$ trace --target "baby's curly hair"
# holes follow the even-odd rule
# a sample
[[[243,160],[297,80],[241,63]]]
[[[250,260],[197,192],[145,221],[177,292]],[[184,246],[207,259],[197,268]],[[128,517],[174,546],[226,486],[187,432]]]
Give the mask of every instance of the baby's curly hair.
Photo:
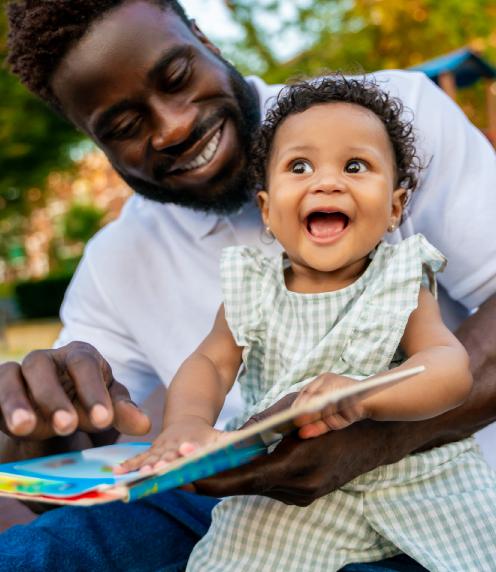
[[[9,54],[7,60],[12,70],[29,89],[48,103],[57,111],[63,114],[60,103],[50,87],[52,76],[63,58],[74,44],[82,38],[93,24],[110,10],[126,3],[129,0],[16,0],[9,3],[7,9],[9,24],[9,35],[8,40]],[[147,0],[165,10],[172,10],[190,27],[190,22],[182,6],[175,0]]]
[[[402,102],[381,90],[375,81],[365,78],[348,78],[340,74],[331,74],[319,79],[300,81],[286,87],[279,93],[275,105],[268,111],[264,121],[259,129],[258,136],[254,138],[251,161],[251,180],[254,190],[267,189],[267,168],[273,142],[276,131],[283,121],[291,115],[303,112],[315,105],[336,102],[341,102],[359,105],[373,112],[384,124],[394,151],[396,178],[396,184],[406,189],[411,193],[417,186],[421,163],[416,151],[412,122],[401,117],[404,111]]]

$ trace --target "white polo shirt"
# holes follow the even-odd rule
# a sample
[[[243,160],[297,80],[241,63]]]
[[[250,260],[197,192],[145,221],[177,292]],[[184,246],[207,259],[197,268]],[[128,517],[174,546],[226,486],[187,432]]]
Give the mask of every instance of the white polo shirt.
[[[274,243],[268,246],[262,239],[262,226],[257,208],[251,204],[235,215],[223,216],[202,213],[172,205],[162,205],[135,195],[126,204],[119,218],[99,232],[88,244],[83,259],[67,292],[61,313],[64,327],[57,346],[76,339],[92,343],[111,364],[116,378],[127,386],[136,402],[142,403],[160,383],[167,384],[180,364],[208,333],[221,300],[221,293],[218,268],[221,250],[226,246],[236,244],[257,246],[267,253],[275,253],[280,248]],[[448,267],[439,278],[441,288],[441,301],[446,322],[453,328],[474,308],[496,292],[496,160],[493,148],[453,102],[434,84],[419,72],[385,71],[374,74],[383,89],[400,98],[413,113],[418,149],[428,165],[410,205],[410,213],[392,240],[420,232],[448,257]],[[282,86],[267,86],[260,78],[250,77],[259,94],[263,113]],[[240,410],[239,394],[235,388],[228,397],[219,423]]]

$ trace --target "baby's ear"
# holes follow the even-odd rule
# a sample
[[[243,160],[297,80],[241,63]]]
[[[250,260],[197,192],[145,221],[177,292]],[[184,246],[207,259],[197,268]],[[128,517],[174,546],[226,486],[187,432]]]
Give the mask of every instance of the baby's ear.
[[[392,201],[391,216],[395,221],[396,226],[397,224],[398,226],[401,220],[404,208],[407,198],[407,189],[400,187],[393,191]]]
[[[268,226],[269,220],[269,195],[267,191],[263,190],[258,191],[256,196],[258,205],[261,211],[261,214],[264,225]]]

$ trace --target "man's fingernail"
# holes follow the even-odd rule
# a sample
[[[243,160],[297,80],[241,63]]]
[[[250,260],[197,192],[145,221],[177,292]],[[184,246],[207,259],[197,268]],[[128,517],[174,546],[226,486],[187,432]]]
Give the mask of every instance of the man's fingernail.
[[[29,426],[33,423],[34,419],[33,414],[25,409],[16,409],[12,415],[11,419],[12,427],[18,431],[25,429],[29,429]]]
[[[11,419],[12,426],[16,428],[20,428],[24,425],[32,423],[33,419],[33,415],[25,409],[16,409],[13,413]]]
[[[74,420],[72,415],[68,412],[64,410],[59,410],[54,413],[53,418],[53,423],[60,431],[64,431],[70,429],[72,425]]]
[[[105,425],[109,420],[109,412],[107,408],[100,404],[93,405],[93,407],[90,414],[92,422],[96,425]]]

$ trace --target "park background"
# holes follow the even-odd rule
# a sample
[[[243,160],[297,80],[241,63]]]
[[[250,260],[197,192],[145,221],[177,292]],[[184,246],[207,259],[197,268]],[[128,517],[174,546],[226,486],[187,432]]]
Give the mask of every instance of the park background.
[[[3,8],[0,14],[0,131],[0,358],[21,356],[26,350],[50,345],[58,330],[57,313],[63,293],[90,237],[102,227],[117,216],[130,191],[110,167],[102,154],[83,136],[26,91],[8,71],[5,62],[7,47],[7,25]],[[184,0],[183,5],[211,40],[222,48],[223,54],[245,74],[257,74],[273,84],[304,75],[316,75],[328,70],[358,73],[390,68],[405,69],[461,48],[471,50],[468,65],[477,77],[486,75],[465,89],[456,89],[457,77],[451,73],[436,79],[456,99],[473,122],[491,136],[488,127],[493,119],[487,104],[491,101],[496,116],[496,86],[492,64],[496,64],[496,2],[492,0],[299,0]]]

